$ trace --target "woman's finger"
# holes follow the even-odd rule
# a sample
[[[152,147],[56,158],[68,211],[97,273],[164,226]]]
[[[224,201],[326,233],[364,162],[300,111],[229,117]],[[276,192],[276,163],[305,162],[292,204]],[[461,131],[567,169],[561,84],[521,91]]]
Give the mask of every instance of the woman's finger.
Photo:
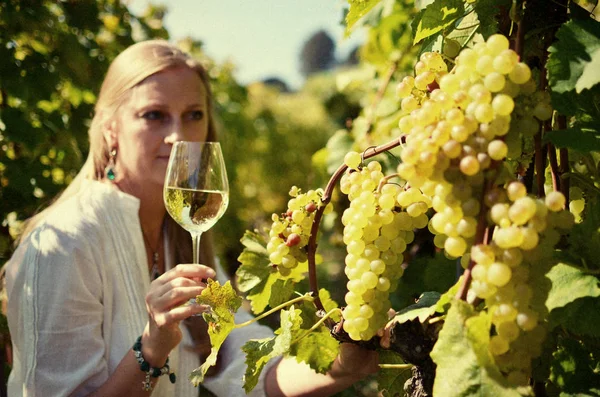
[[[163,295],[151,297],[148,303],[152,310],[161,312],[170,310],[170,309],[183,304],[201,294],[205,287],[203,286],[192,286],[188,287],[179,287],[168,290]]]
[[[163,327],[168,326],[174,323],[177,323],[187,318],[204,312],[210,308],[205,305],[187,305],[181,305],[164,312],[159,313],[154,315],[153,318],[156,323],[159,327]]]
[[[170,291],[177,288],[194,287],[201,287],[205,288],[207,286],[205,284],[189,278],[180,277],[171,280],[163,284],[158,283],[152,287],[148,294],[153,296],[157,298],[161,298]]]
[[[216,277],[216,272],[211,268],[207,266],[196,264],[180,264],[175,267],[169,270],[155,280],[155,281],[163,284],[168,282],[173,279],[180,277],[203,280],[203,279],[214,278]]]

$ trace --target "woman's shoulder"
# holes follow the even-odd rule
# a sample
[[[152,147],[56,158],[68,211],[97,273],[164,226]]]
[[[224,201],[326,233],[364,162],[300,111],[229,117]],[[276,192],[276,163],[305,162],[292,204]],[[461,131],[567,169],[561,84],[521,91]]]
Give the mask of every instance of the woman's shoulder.
[[[113,186],[97,181],[85,180],[77,193],[52,207],[47,216],[40,222],[40,226],[55,228],[67,234],[92,233],[100,228],[107,227],[106,221],[115,216],[136,216],[139,208],[139,201],[131,196],[125,195]]]
[[[22,241],[20,245],[29,245],[34,244],[37,248],[42,249],[49,244],[53,246],[57,244],[62,246],[64,250],[71,251],[75,249],[81,249],[88,250],[90,244],[95,245],[101,242],[103,238],[112,229],[115,218],[132,218],[137,216],[140,201],[130,196],[124,195],[114,187],[97,181],[87,180],[82,185],[78,192],[50,207],[47,213]]]

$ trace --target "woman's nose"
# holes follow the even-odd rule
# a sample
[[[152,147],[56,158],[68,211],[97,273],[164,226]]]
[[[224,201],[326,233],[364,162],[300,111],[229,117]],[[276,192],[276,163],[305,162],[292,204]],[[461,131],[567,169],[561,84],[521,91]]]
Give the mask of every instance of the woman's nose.
[[[177,141],[181,141],[184,140],[183,128],[180,122],[174,122],[168,127],[169,129],[167,134],[165,137],[165,143],[169,143],[171,144]]]

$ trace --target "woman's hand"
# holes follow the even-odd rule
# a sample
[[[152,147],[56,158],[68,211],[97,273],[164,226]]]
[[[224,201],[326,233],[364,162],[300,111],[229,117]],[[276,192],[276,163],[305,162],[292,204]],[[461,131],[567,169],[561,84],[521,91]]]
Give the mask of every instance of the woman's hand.
[[[335,378],[351,376],[359,380],[371,374],[376,373],[379,369],[379,357],[376,351],[366,349],[353,343],[342,343],[340,346],[340,350],[334,362],[330,371],[330,375]]]
[[[206,310],[206,306],[186,303],[191,299],[193,299],[206,288],[205,280],[209,278],[213,278],[217,275],[214,270],[206,266],[194,264],[182,264],[166,272],[151,283],[149,292],[146,296],[146,307],[150,318],[142,337],[143,354],[146,360],[153,366],[162,367],[172,349],[180,343],[182,336],[179,324],[182,320]]]

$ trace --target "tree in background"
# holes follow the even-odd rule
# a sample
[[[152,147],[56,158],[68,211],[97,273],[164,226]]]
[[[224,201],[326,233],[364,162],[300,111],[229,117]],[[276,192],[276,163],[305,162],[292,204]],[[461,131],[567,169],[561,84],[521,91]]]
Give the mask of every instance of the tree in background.
[[[330,69],[335,63],[335,43],[327,32],[322,29],[311,36],[305,43],[301,51],[300,59],[301,63],[300,68],[302,75],[306,77],[314,73]]]

